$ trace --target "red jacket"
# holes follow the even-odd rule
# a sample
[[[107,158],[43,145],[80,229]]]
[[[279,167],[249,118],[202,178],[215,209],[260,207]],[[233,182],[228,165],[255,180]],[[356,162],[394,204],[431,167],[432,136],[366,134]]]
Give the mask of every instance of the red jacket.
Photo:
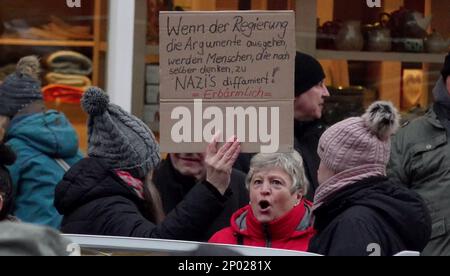
[[[314,230],[311,226],[311,216],[310,203],[304,200],[300,204],[284,216],[268,224],[262,224],[255,218],[250,204],[234,213],[231,219],[231,226],[218,232],[211,238],[209,242],[214,243],[266,247],[290,250],[307,251],[310,240],[314,234]]]

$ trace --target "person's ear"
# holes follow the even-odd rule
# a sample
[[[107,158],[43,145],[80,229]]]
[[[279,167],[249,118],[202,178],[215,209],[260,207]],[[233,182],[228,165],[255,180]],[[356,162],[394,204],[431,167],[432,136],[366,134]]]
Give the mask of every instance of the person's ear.
[[[297,201],[296,206],[300,203],[303,197],[302,193],[300,192],[298,192],[296,196]]]

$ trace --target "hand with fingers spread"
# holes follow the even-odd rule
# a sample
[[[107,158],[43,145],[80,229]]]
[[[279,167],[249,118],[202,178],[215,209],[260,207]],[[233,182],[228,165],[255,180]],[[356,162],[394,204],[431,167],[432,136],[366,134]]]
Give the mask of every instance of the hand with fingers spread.
[[[231,137],[220,149],[217,149],[217,145],[218,135],[216,135],[213,140],[208,146],[206,152],[205,160],[205,164],[207,168],[207,173],[206,180],[211,184],[223,195],[224,195],[230,184],[231,175],[233,166],[240,153],[240,143],[235,136]]]

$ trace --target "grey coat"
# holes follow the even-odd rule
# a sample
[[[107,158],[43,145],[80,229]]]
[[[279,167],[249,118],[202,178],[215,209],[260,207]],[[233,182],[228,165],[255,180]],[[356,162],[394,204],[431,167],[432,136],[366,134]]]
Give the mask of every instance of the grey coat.
[[[432,234],[429,243],[422,253],[425,255],[450,255],[450,145],[447,132],[444,126],[449,120],[438,117],[436,111],[437,109],[435,105],[427,114],[402,128],[393,139],[392,147],[391,158],[388,168],[388,174],[391,179],[412,189],[421,195],[425,201],[430,213],[432,220]],[[446,89],[443,85],[437,85],[438,89]]]

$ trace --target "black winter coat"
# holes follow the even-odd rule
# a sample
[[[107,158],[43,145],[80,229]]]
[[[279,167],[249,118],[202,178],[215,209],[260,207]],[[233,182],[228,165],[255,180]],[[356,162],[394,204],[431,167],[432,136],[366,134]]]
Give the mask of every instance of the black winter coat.
[[[303,122],[295,121],[294,134],[295,132],[294,146],[295,150],[299,152],[302,157],[304,162],[304,166],[307,178],[310,184],[308,192],[306,196],[307,200],[313,201],[315,192],[318,186],[317,173],[320,163],[320,159],[317,153],[318,144],[321,136],[326,129],[325,125],[322,124],[321,121]]]
[[[399,185],[394,184],[384,177],[373,177],[361,181],[340,191],[332,198],[314,211],[315,218],[314,227],[317,233],[310,243],[308,251],[329,256],[367,256],[373,253],[385,256],[391,256],[404,250],[417,251],[422,251],[426,245],[431,234],[431,220],[426,206],[418,194]],[[379,247],[381,251],[377,252]]]
[[[315,191],[318,186],[317,173],[320,163],[320,159],[317,153],[318,143],[321,136],[326,129],[325,125],[323,125],[319,119],[318,121],[306,122],[295,121],[294,126],[294,149],[301,154],[304,161],[304,166],[307,178],[310,184],[306,198],[312,202],[314,198]],[[256,154],[241,154],[233,167],[247,174],[249,171],[251,158]]]
[[[198,185],[204,185],[204,184],[197,182],[195,178],[181,175],[173,166],[171,160],[167,159],[162,162],[159,168],[155,171],[153,180],[160,193],[163,205],[164,211],[167,214],[174,210],[192,190],[192,189]],[[245,186],[245,174],[237,170],[233,170],[230,184],[231,192],[228,199],[225,203],[224,208],[212,223],[207,227],[205,235],[198,241],[208,241],[210,237],[220,230],[230,226],[230,220],[233,213],[249,203],[249,198],[248,191]]]
[[[144,203],[128,185],[123,182],[101,159],[91,158],[86,158],[77,163],[64,177],[56,189],[55,207],[64,217],[61,228],[63,233],[78,234],[116,236],[187,240],[197,240],[204,234],[204,230],[211,224],[222,211],[229,196],[223,196],[210,184],[206,182],[193,188],[180,203],[174,211],[167,215],[164,221],[157,225],[148,218]]]

